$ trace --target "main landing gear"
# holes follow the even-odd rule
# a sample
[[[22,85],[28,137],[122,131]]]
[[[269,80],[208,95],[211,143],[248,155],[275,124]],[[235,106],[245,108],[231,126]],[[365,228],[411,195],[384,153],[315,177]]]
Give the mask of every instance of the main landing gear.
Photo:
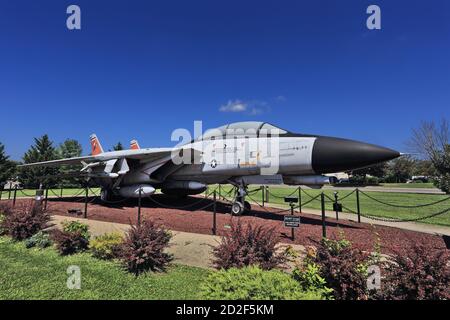
[[[113,194],[111,190],[103,188],[101,190],[100,197],[103,202],[107,202],[112,200],[112,198]]]
[[[240,216],[251,211],[251,206],[249,202],[245,201],[245,197],[247,194],[247,188],[245,185],[241,184],[241,185],[236,186],[236,196],[234,201],[231,207],[231,211],[232,215],[236,216]]]

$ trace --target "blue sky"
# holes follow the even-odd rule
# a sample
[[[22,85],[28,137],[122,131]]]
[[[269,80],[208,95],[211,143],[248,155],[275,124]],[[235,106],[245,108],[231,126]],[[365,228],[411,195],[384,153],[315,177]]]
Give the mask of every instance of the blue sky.
[[[48,133],[57,144],[67,138],[77,138],[88,152],[88,135],[97,132],[106,150],[119,140],[126,144],[133,138],[139,139],[141,146],[171,146],[171,131],[179,127],[193,130],[193,120],[202,120],[206,129],[234,121],[257,120],[268,121],[293,131],[351,138],[403,150],[412,128],[424,120],[437,120],[450,115],[450,2],[445,0],[419,1],[320,1],[316,0],[304,1],[210,1],[126,1],[72,0],[10,1],[0,0],[0,139],[13,159],[20,159],[35,137]],[[82,30],[70,31],[66,28],[66,7],[71,4],[80,5],[82,13]],[[372,3],[381,7],[382,30],[366,29],[366,9]]]

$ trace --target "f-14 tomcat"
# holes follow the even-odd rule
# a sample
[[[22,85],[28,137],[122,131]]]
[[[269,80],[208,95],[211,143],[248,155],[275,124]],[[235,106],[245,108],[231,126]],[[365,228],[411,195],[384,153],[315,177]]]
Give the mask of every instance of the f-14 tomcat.
[[[163,194],[182,196],[197,194],[204,192],[209,184],[232,184],[236,189],[236,195],[230,211],[237,216],[250,209],[250,204],[245,200],[248,184],[273,184],[306,185],[316,187],[333,182],[333,177],[323,175],[327,174],[358,169],[399,157],[400,153],[390,149],[362,142],[332,137],[304,134],[297,134],[277,127],[266,122],[239,122],[222,126],[208,131],[201,136],[184,144],[171,148],[140,148],[136,140],[132,141],[130,150],[104,152],[99,140],[95,134],[91,136],[92,155],[23,165],[24,167],[41,166],[53,166],[83,164],[82,170],[78,174],[86,178],[91,185],[102,186],[101,198],[106,201],[112,196],[131,197],[150,196],[159,188]]]

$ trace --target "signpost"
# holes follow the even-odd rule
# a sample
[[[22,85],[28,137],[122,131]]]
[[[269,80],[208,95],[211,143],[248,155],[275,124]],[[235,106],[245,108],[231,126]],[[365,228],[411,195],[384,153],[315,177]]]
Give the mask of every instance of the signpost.
[[[284,218],[284,225],[285,227],[296,228],[300,227],[301,222],[301,218],[299,216],[285,215]]]
[[[284,218],[284,226],[286,227],[290,227],[291,229],[291,237],[294,242],[295,239],[295,234],[294,229],[300,227],[300,217],[298,216],[294,216],[294,211],[295,203],[299,202],[297,197],[286,197],[285,196],[284,201],[289,203],[290,205],[291,211],[291,215],[285,215]]]

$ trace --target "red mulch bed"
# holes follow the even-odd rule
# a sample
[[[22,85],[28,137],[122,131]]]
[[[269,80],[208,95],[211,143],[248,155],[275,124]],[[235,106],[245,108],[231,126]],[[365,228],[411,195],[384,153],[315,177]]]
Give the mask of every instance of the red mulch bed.
[[[373,250],[376,240],[380,238],[382,253],[401,253],[416,245],[428,246],[431,250],[448,249],[449,237],[445,237],[384,226],[376,226],[368,224],[327,218],[326,229],[328,238],[340,238],[342,234],[356,246],[366,250]],[[181,200],[172,198],[162,195],[157,195],[152,198],[166,206],[178,207],[178,209],[165,208],[148,199],[142,199],[142,219],[154,219],[172,230],[206,234],[212,234],[213,214],[212,202],[208,199],[191,197]],[[288,213],[277,213],[280,209],[266,208],[261,208],[254,205],[252,213],[241,217],[233,217],[229,214],[231,206],[217,202],[217,235],[224,235],[229,230],[228,226],[239,219],[244,223],[261,224],[276,228],[280,235],[280,240],[285,243],[293,243],[307,245],[315,245],[322,238],[322,222],[320,216],[303,213],[301,215],[301,227],[295,230],[295,242],[290,237],[292,229],[283,227],[283,215]],[[129,224],[137,222],[137,201],[130,200],[107,206],[94,199],[90,199],[87,218],[97,220]],[[51,214],[74,216],[68,213],[68,209],[79,209],[84,212],[84,198],[67,198],[58,200],[48,199],[48,209]],[[203,208],[209,204],[209,208]]]

